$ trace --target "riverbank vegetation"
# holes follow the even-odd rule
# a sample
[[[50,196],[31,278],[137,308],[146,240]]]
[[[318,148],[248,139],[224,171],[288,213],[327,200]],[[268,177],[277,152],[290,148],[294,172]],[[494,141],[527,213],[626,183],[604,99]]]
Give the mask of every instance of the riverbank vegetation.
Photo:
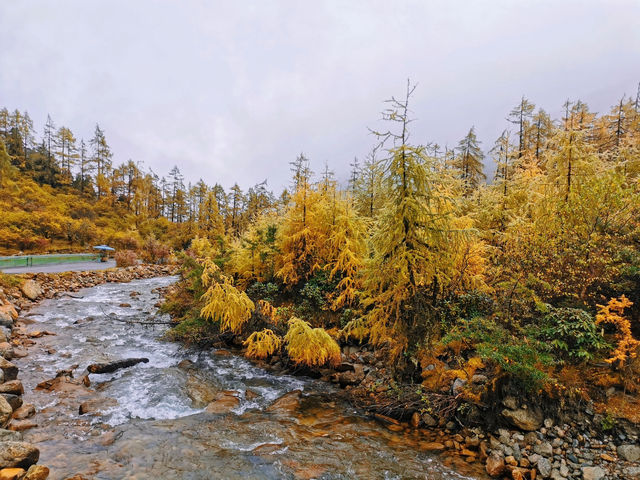
[[[306,372],[341,366],[346,350],[361,349],[372,353],[372,364],[398,382],[374,386],[375,393],[401,391],[400,385],[408,385],[426,399],[421,409],[429,411],[428,392],[483,408],[510,392],[534,392],[550,399],[591,399],[603,407],[607,398],[611,415],[627,416],[637,405],[640,366],[637,354],[640,328],[640,98],[623,98],[607,113],[597,114],[581,101],[566,101],[561,118],[554,119],[524,97],[508,115],[508,127],[485,154],[472,126],[454,149],[412,138],[410,101],[413,87],[408,85],[405,96],[388,101],[383,116],[387,130],[373,132],[374,147],[363,163],[355,159],[348,182],[341,186],[328,166],[315,175],[303,153],[291,162],[292,184],[278,196],[261,183],[244,192],[236,185],[229,191],[200,182],[186,186],[177,167],[164,179],[130,161],[114,167],[104,133],[98,126],[87,147],[65,128],[54,129],[49,118],[41,143],[35,143],[27,113],[3,111],[0,117],[0,167],[5,215],[0,221],[0,246],[6,251],[56,250],[105,240],[116,247],[167,256],[171,246],[182,265],[183,277],[163,308],[180,321],[170,336],[199,345],[237,345],[250,357]],[[494,177],[487,181],[487,164],[496,167]]]

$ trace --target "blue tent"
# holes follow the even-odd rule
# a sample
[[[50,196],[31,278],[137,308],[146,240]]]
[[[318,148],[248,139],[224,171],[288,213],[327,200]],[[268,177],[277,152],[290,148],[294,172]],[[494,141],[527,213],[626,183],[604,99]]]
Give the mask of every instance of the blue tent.
[[[93,246],[94,249],[105,251],[115,251],[115,249],[111,247],[104,245]]]

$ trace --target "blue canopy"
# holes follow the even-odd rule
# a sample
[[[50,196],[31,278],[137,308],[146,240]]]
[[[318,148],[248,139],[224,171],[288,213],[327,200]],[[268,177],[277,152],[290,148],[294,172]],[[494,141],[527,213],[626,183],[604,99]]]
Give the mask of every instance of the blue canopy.
[[[94,250],[95,249],[107,251],[115,251],[115,249],[111,247],[104,245],[93,246]]]

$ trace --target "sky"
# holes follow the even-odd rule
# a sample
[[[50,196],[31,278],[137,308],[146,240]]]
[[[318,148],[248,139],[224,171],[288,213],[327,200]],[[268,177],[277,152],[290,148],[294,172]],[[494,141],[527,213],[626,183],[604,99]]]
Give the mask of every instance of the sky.
[[[0,106],[29,112],[40,135],[48,113],[57,125],[70,127],[77,137],[90,138],[97,122],[105,132],[116,163],[132,159],[163,176],[176,164],[189,182],[200,179],[230,187],[235,181],[244,189],[267,179],[269,187],[277,191],[289,183],[289,162],[302,152],[311,159],[313,171],[321,172],[326,162],[340,181],[346,181],[353,157],[364,159],[376,141],[367,128],[382,128],[379,120],[387,98],[404,94],[408,77],[418,85],[410,104],[416,122],[412,123],[412,142],[455,146],[473,125],[486,151],[509,124],[505,118],[523,96],[558,117],[565,99],[586,101],[593,111],[605,112],[625,94],[635,97],[640,77],[640,0],[505,0],[467,1],[356,0],[326,1],[74,0],[0,0]]]

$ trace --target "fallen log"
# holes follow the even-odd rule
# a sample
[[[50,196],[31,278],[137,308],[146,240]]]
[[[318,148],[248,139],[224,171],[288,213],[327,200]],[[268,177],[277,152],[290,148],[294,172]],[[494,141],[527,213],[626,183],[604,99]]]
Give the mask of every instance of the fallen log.
[[[119,360],[111,362],[90,364],[86,369],[91,373],[101,374],[102,373],[110,373],[122,368],[125,368],[133,366],[139,363],[148,363],[150,359],[146,358],[131,358],[129,359]]]

